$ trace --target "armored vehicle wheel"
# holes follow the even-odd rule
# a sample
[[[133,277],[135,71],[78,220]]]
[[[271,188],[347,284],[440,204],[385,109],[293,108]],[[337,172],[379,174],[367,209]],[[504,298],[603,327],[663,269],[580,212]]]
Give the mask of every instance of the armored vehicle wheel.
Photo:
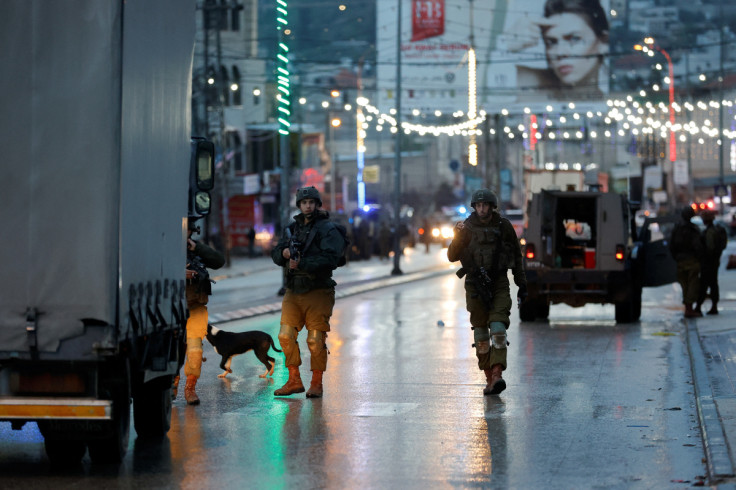
[[[637,320],[634,317],[634,303],[633,299],[630,295],[625,301],[615,303],[615,319],[617,323],[630,323]]]
[[[538,298],[536,306],[536,317],[540,319],[547,320],[549,316],[550,307],[548,299],[545,295],[544,297]]]
[[[528,322],[534,321],[536,317],[537,312],[536,311],[537,305],[537,301],[528,298],[527,300],[521,303],[519,310],[519,314],[521,321]]]
[[[172,402],[171,398],[172,376],[165,376],[143,385],[134,396],[134,421],[136,433],[140,437],[159,437],[164,435],[170,430]]]

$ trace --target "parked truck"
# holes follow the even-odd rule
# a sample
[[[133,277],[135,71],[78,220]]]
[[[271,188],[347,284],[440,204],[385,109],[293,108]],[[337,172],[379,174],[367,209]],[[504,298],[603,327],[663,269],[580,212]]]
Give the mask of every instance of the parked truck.
[[[529,205],[524,254],[529,296],[519,309],[522,322],[548,318],[551,304],[563,303],[576,307],[591,303],[615,304],[615,321],[623,323],[637,321],[641,314],[642,287],[657,286],[674,281],[674,262],[668,252],[666,243],[672,228],[672,219],[663,219],[662,224],[649,219],[638,235],[634,221],[634,210],[623,195],[596,191],[543,191],[533,195]]]
[[[0,300],[0,420],[19,430],[28,422],[38,423],[48,457],[54,462],[79,462],[88,449],[92,462],[119,462],[128,446],[131,405],[137,436],[164,435],[170,427],[172,378],[181,367],[185,350],[185,248],[188,213],[207,214],[213,179],[213,145],[190,137],[191,71],[195,29],[194,0],[71,0],[57,3],[37,0],[5,0],[0,18],[1,105],[0,130],[6,146],[0,163],[6,204],[0,207],[4,287]]]

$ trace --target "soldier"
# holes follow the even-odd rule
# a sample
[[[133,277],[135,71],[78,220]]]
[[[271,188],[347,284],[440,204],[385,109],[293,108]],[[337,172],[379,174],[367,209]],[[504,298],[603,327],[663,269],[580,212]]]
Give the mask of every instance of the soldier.
[[[710,289],[710,296],[712,303],[711,309],[707,312],[710,316],[718,314],[717,305],[719,298],[718,271],[722,252],[726,247],[727,243],[727,232],[721,225],[714,225],[715,211],[707,210],[702,213],[702,218],[706,228],[703,234],[704,253],[702,254],[699,296],[696,309],[695,307],[696,312],[701,313],[701,307],[704,302],[707,295],[708,289]]]
[[[700,232],[697,226],[690,221],[695,214],[691,207],[685,207],[681,213],[682,221],[675,226],[669,244],[670,251],[677,264],[677,279],[682,288],[683,300],[685,307],[684,317],[689,318],[699,317],[703,315],[695,310],[693,306],[698,300],[699,292],[700,258],[703,252],[703,247]]]
[[[225,261],[223,254],[202,243],[192,239],[192,234],[201,230],[194,224],[198,217],[189,216],[188,223],[186,285],[186,296],[189,313],[186,326],[186,359],[184,369],[186,380],[184,395],[188,405],[198,405],[200,401],[195,390],[196,384],[201,374],[201,368],[203,357],[202,343],[207,331],[208,319],[207,307],[208,297],[212,293],[210,280],[206,269],[197,271],[194,262],[199,261],[204,267],[218,269],[224,265]],[[174,380],[174,387],[173,398],[177,397],[179,378],[178,373]]]
[[[322,378],[327,364],[327,350],[325,341],[330,328],[329,321],[335,301],[335,282],[332,278],[332,272],[337,266],[344,247],[344,240],[338,230],[329,220],[329,214],[321,209],[322,203],[319,192],[313,186],[297,189],[296,204],[301,213],[294,217],[295,221],[288,226],[272,253],[273,263],[287,268],[286,289],[282,302],[281,326],[278,338],[284,354],[289,377],[285,385],[275,391],[274,396],[285,396],[305,391],[298,368],[302,363],[296,337],[305,325],[307,330],[307,343],[311,356],[312,381],[306,394],[307,398],[318,398],[323,396]]]
[[[518,300],[523,301],[527,294],[526,278],[518,239],[511,223],[499,215],[497,197],[489,189],[479,189],[472,194],[471,206],[475,211],[463,222],[458,222],[454,228],[454,237],[448,249],[448,259],[452,262],[460,260],[462,266],[458,273],[459,278],[465,276],[466,304],[474,334],[475,346],[479,369],[484,371],[488,383],[483,391],[484,395],[500,394],[506,387],[501,372],[507,368],[507,349],[506,332],[510,323],[509,317],[512,304],[507,270],[512,269],[515,283],[518,287]]]

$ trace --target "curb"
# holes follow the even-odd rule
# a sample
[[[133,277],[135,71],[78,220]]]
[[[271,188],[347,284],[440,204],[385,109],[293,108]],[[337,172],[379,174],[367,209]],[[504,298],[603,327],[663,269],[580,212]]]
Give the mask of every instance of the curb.
[[[696,321],[692,319],[684,319],[687,333],[687,347],[690,359],[696,400],[697,412],[703,442],[709,481],[713,484],[725,478],[730,478],[734,476],[734,470],[726,442],[724,429],[713,398],[713,391],[708,372],[702,345],[698,334]]]
[[[367,281],[356,285],[343,288],[336,288],[336,292],[335,296],[336,300],[346,297],[355,295],[369,291],[427,279],[446,274],[455,272],[455,270],[442,266],[441,270],[433,269],[396,276],[390,276]],[[209,323],[215,325],[233,321],[240,320],[281,311],[282,303],[280,299],[279,301],[253,307],[236,310],[230,312],[215,314],[209,313]]]

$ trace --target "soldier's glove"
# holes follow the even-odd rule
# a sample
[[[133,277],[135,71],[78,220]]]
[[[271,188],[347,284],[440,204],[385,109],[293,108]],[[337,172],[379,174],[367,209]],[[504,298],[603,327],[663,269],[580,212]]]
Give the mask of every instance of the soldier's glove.
[[[525,285],[521,285],[518,289],[517,298],[518,304],[520,304],[526,301],[528,295],[527,286]]]

